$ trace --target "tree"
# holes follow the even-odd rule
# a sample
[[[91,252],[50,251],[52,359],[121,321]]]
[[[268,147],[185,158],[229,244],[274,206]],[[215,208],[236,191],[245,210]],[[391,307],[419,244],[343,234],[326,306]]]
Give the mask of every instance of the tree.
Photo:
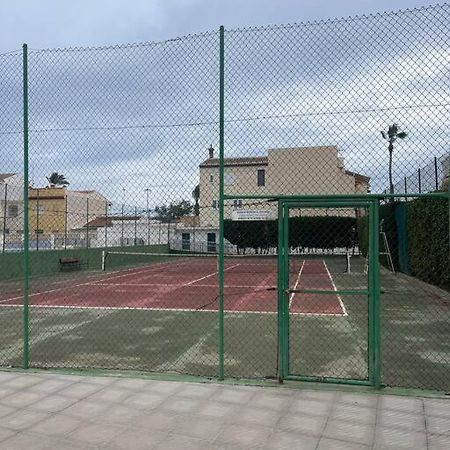
[[[184,216],[191,214],[193,210],[193,206],[189,201],[185,200],[181,200],[177,202],[172,202],[168,205],[165,204],[155,207],[156,219],[160,220],[161,222],[168,223],[175,221]]]
[[[406,138],[407,134],[406,132],[400,130],[398,125],[395,123],[388,127],[387,134],[385,131],[381,131],[382,138],[388,141],[389,161],[389,188],[390,194],[394,194],[394,188],[392,176],[392,164],[394,145],[397,139],[402,139]]]
[[[193,209],[194,213],[195,216],[199,216],[200,210],[199,204],[200,192],[200,186],[201,185],[197,184],[192,192],[192,197],[194,198],[195,204]]]
[[[45,178],[48,180],[50,187],[55,188],[53,187],[60,186],[65,186],[70,184],[66,179],[64,175],[57,172],[53,172],[50,176]]]

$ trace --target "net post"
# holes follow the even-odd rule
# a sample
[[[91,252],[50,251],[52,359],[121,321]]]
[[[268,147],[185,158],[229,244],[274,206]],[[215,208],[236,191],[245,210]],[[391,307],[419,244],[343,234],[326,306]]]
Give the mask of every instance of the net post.
[[[101,268],[102,271],[105,271],[106,252],[104,251],[106,250],[102,250]]]
[[[219,33],[219,250],[218,260],[219,282],[219,371],[218,375],[220,380],[224,380],[224,26],[220,26]]]
[[[348,249],[346,252],[346,269],[345,273],[350,274],[351,272],[351,259],[350,252]]]
[[[24,212],[23,217],[23,249],[24,253],[23,258],[23,362],[22,364],[24,369],[29,368],[29,267],[29,196],[28,192],[29,182],[29,157],[28,124],[28,49],[27,44],[23,44],[23,160],[24,170],[23,193],[24,198],[23,203]]]

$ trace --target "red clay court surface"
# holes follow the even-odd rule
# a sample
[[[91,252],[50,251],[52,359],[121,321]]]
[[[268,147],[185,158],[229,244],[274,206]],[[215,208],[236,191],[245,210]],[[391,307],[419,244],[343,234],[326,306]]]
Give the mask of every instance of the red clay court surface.
[[[29,293],[29,306],[36,307],[139,309],[169,311],[218,311],[217,265],[215,261],[198,261],[193,259],[180,262],[163,262],[131,269],[125,269],[108,273],[84,282],[65,282],[59,287]],[[249,259],[225,261],[224,309],[228,312],[277,313],[276,262],[263,268],[256,262]],[[297,294],[291,293],[289,299],[289,310],[291,314],[314,315],[347,315],[344,305],[339,295]],[[296,289],[310,289],[337,290],[324,260],[305,260],[299,262],[299,269],[290,274],[290,287]],[[0,306],[22,306],[22,296],[0,295]]]

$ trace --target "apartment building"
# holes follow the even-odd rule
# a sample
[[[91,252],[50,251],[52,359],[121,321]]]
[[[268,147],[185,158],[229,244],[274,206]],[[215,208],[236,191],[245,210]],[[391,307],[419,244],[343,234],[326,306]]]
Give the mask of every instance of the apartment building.
[[[370,177],[347,170],[336,146],[317,146],[315,147],[278,148],[269,149],[266,156],[225,158],[224,165],[224,176],[225,194],[230,195],[260,195],[264,196],[279,195],[315,195],[368,193],[370,186]],[[200,225],[205,226],[218,226],[219,175],[219,160],[214,155],[214,148],[209,148],[209,158],[200,164]],[[255,212],[253,217],[270,218],[276,218],[276,205],[263,202],[259,204],[253,200],[241,200],[237,198],[232,201],[227,201],[225,205],[225,218],[229,219],[239,214],[239,210]]]
[[[10,237],[12,239],[16,239],[17,235],[21,235],[23,228],[23,176],[16,173],[0,173],[0,220],[1,232],[0,230],[1,241],[6,240]]]

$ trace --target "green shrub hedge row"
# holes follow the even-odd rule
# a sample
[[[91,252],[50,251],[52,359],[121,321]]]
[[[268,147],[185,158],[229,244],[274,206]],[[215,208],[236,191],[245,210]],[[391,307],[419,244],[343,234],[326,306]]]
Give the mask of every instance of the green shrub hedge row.
[[[351,247],[352,243],[355,239],[356,219],[352,217],[328,216],[313,217],[306,216],[302,217],[293,217],[289,219],[289,247],[316,248],[330,250],[343,247]],[[224,235],[227,240],[240,248],[247,248],[262,249],[271,247],[276,248],[278,245],[278,220],[264,221],[236,221],[226,220],[224,224]]]

